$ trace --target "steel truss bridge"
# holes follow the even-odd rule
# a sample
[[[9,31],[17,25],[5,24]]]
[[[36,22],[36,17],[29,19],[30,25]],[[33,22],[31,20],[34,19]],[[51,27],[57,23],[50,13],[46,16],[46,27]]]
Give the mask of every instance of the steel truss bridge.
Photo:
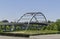
[[[28,30],[30,28],[31,28],[35,27],[35,28],[39,29],[43,26],[47,26],[48,25],[47,20],[43,13],[39,12],[29,12],[31,13],[27,13],[21,16],[20,19],[17,20],[17,22],[11,23],[0,23],[0,30],[6,31],[13,31],[17,29],[15,28],[19,29],[21,29]],[[7,30],[7,29],[9,25],[9,29]],[[33,27],[31,27],[31,26],[32,26]]]

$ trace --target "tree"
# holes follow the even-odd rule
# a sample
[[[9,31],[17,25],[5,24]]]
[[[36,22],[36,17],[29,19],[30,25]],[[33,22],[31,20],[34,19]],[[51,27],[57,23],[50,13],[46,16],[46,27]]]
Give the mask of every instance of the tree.
[[[55,23],[52,21],[48,20],[48,23]]]
[[[10,22],[8,20],[4,20],[1,22]]]

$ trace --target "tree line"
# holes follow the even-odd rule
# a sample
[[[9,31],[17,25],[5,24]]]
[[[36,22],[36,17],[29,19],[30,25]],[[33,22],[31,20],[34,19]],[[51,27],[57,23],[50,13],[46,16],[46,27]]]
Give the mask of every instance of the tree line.
[[[48,21],[49,25],[42,27],[41,30],[51,30],[60,31],[60,19],[58,19],[54,22],[50,21]]]

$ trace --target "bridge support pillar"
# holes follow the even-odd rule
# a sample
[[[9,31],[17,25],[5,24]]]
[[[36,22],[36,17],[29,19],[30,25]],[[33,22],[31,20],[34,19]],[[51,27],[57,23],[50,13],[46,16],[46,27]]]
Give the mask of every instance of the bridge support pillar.
[[[8,31],[6,29],[6,25],[4,25],[4,31]]]
[[[16,25],[14,25],[14,32],[16,29]]]

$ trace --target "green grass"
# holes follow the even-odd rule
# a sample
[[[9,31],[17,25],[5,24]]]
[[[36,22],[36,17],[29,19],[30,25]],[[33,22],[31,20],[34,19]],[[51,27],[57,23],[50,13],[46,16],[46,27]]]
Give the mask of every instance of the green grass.
[[[29,30],[25,31],[19,31],[9,32],[5,32],[8,33],[19,34],[27,34],[31,35],[38,34],[42,35],[43,34],[57,34],[59,31],[47,30]]]

